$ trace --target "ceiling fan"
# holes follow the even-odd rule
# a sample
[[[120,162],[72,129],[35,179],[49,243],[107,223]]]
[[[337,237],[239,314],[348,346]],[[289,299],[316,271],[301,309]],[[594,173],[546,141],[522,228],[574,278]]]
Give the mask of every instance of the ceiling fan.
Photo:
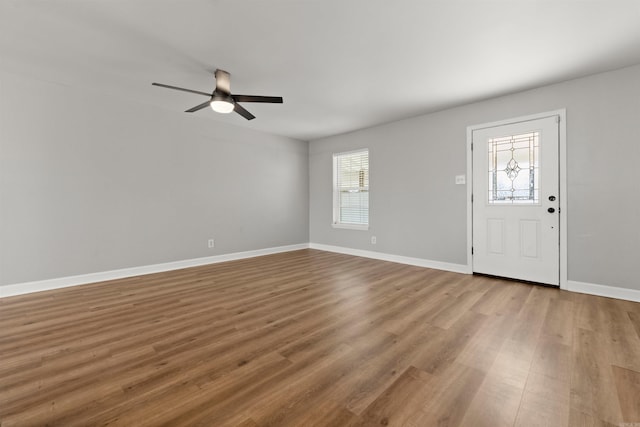
[[[243,102],[278,103],[283,103],[283,97],[246,95],[241,95],[231,94],[230,89],[230,74],[224,70],[216,69],[215,71],[216,87],[212,93],[203,92],[154,82],[152,85],[207,96],[210,100],[184,111],[190,113],[198,111],[209,106],[216,112],[225,114],[234,111],[248,120],[252,120],[256,117],[237,103]]]

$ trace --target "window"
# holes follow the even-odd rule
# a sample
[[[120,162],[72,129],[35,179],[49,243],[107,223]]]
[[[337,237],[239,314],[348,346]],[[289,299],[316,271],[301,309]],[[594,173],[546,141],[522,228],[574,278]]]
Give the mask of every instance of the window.
[[[539,154],[540,132],[531,132],[525,134],[511,135],[504,137],[488,139],[489,181],[489,187],[488,204],[539,204]]]
[[[333,159],[334,193],[334,203],[333,226],[339,228],[368,229],[369,219],[369,153],[367,149],[350,152],[334,154]]]

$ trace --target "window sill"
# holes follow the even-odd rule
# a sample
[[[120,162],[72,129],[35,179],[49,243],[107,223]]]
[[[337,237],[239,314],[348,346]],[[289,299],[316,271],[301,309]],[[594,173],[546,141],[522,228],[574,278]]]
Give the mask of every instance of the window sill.
[[[338,223],[333,223],[332,226],[333,228],[344,229],[360,230],[365,231],[369,229],[369,225],[350,224]]]

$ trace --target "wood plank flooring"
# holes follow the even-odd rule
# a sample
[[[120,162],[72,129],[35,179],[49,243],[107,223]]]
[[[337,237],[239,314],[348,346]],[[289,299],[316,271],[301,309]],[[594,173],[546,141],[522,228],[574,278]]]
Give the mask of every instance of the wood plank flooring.
[[[234,426],[253,427],[282,426],[640,426],[640,304],[483,277],[458,274],[313,250],[298,251],[27,295],[0,299],[0,426]]]

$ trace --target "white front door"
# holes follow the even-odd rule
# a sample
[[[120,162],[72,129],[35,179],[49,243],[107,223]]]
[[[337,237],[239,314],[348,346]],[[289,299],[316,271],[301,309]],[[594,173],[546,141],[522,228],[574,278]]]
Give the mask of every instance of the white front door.
[[[555,285],[559,285],[560,242],[559,223],[559,120],[558,115],[544,118],[473,130],[472,136],[473,200],[472,255],[474,272]]]

